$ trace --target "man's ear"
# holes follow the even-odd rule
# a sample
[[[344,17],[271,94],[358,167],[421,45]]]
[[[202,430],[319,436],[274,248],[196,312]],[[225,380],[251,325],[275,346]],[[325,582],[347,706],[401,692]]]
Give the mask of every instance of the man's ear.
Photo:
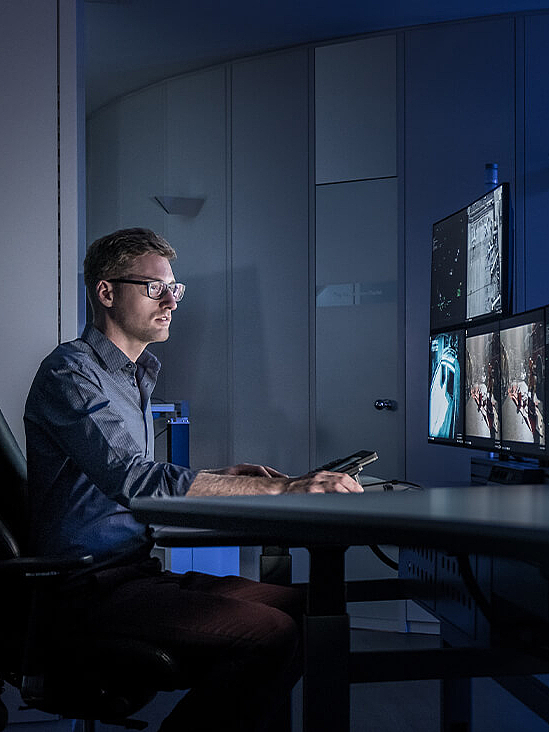
[[[100,280],[96,285],[96,293],[99,303],[105,307],[109,308],[113,306],[114,298],[114,291],[113,284],[105,280]]]

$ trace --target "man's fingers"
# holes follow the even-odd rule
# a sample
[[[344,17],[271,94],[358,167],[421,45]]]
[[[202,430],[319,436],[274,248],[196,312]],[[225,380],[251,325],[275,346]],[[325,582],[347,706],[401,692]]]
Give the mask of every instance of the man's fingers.
[[[341,492],[339,493],[356,492],[360,493],[364,490],[357,482],[345,473],[334,473],[322,471],[310,477],[310,484],[308,488],[308,492]]]
[[[288,478],[288,475],[281,472],[269,466],[262,466],[266,472],[270,477],[277,478]]]

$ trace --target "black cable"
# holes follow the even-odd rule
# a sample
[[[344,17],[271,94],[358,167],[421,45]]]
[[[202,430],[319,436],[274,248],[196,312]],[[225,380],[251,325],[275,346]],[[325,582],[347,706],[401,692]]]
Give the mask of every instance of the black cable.
[[[382,551],[378,545],[370,545],[369,547],[376,557],[378,557],[381,561],[392,569],[398,570],[399,564],[389,557],[386,553]]]
[[[496,625],[493,609],[490,603],[483,593],[473,573],[468,555],[460,553],[457,557],[458,567],[464,583],[467,590],[475,602],[477,606],[486,619],[492,626]]]
[[[165,432],[166,432],[168,428],[166,426],[165,428],[161,430],[153,436],[155,440]]]
[[[378,485],[383,485],[385,491],[392,491],[394,485],[403,485],[409,488],[423,489],[421,485],[408,481],[404,481],[397,479],[393,479],[389,480],[383,480],[372,482],[366,482],[360,485],[365,488]]]
[[[396,479],[389,480],[384,480],[368,483],[364,483],[362,487],[367,488],[371,486],[383,485],[385,491],[392,491],[394,485],[404,485],[408,488],[422,489],[422,486],[408,481],[403,481]],[[369,547],[376,557],[382,561],[387,566],[396,571],[399,569],[399,564],[390,557],[377,545],[370,545]]]
[[[167,404],[166,400],[156,397],[154,402],[151,401],[151,404]],[[166,427],[153,435],[155,440],[165,432],[167,431],[167,427]]]
[[[486,619],[493,630],[498,632],[501,638],[512,646],[527,650],[530,654],[546,658],[549,651],[549,647],[547,643],[547,622],[542,620],[537,631],[532,626],[532,617],[526,629],[526,638],[521,631],[521,627],[515,618],[506,619],[496,615],[493,607],[482,591],[473,573],[468,555],[464,554],[456,555],[459,570],[465,586],[482,614]]]

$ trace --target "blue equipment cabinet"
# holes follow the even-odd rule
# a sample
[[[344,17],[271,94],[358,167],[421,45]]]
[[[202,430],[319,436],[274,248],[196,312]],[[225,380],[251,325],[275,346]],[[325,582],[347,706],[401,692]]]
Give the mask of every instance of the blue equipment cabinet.
[[[181,573],[191,570],[221,576],[229,574],[239,574],[239,547],[225,547],[171,548],[171,571]],[[188,401],[183,400],[179,402],[156,404],[151,405],[154,417],[162,415],[167,415],[167,439],[166,452],[168,462],[190,468],[190,428],[189,405]]]

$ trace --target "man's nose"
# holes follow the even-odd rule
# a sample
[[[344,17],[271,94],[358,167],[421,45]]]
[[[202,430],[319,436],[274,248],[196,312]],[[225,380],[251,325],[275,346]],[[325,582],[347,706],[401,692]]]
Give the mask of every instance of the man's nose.
[[[177,309],[177,303],[175,299],[174,295],[171,290],[167,289],[162,299],[162,300],[166,305],[169,309],[173,310]]]

